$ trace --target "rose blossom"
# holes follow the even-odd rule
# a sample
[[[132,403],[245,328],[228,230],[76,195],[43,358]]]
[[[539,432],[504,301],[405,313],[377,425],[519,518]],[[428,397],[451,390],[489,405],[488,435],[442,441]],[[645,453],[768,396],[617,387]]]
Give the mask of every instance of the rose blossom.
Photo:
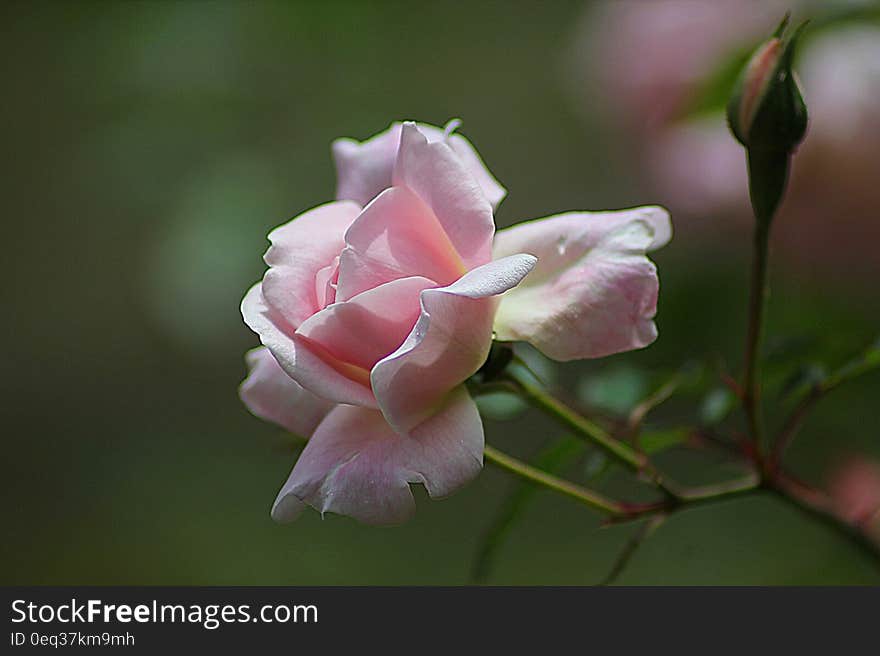
[[[603,213],[572,213],[523,224],[495,235],[492,207],[505,193],[466,140],[434,127],[405,123],[362,143],[340,139],[333,148],[339,174],[338,195],[359,200],[339,200],[313,209],[269,233],[268,271],[242,300],[243,317],[265,346],[248,354],[250,374],[240,390],[244,402],[257,415],[310,438],[276,500],[271,514],[278,520],[294,519],[306,504],[375,524],[398,523],[415,509],[409,483],[422,483],[432,497],[445,496],[473,478],[482,466],[483,429],[478,410],[463,383],[484,364],[495,332],[500,339],[528,341],[556,359],[592,357],[647,345],[657,336],[653,322],[658,288],[656,270],[643,254],[670,239],[668,216],[660,207]]]

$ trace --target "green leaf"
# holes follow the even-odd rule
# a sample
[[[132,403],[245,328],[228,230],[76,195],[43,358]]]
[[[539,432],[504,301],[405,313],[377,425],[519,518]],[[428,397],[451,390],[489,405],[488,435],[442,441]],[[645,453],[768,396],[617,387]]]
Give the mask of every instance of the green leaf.
[[[538,350],[526,343],[516,343],[514,351],[515,355],[514,362],[509,366],[519,368],[528,372],[530,378],[537,384],[546,385],[554,383],[557,377],[557,367],[556,363],[545,356]]]
[[[687,428],[672,428],[660,430],[644,432],[639,436],[639,443],[642,449],[646,454],[651,455],[682,444],[688,439],[689,431]]]
[[[475,400],[481,416],[496,420],[510,420],[520,415],[527,409],[528,404],[515,394],[507,392],[492,392],[477,396]]]
[[[677,393],[688,394],[698,393],[703,390],[706,384],[707,374],[707,368],[704,363],[697,361],[686,361],[679,369],[675,375],[678,381]]]
[[[763,359],[765,369],[773,367],[790,366],[792,362],[802,360],[819,346],[820,341],[816,335],[806,334],[778,336],[769,337],[763,350]]]
[[[703,426],[711,426],[716,425],[724,420],[728,416],[735,406],[737,401],[736,397],[730,389],[726,387],[716,387],[707,394],[703,401],[700,411],[700,421]]]
[[[606,411],[621,416],[627,414],[649,391],[647,376],[644,372],[629,366],[618,366],[606,370],[587,379],[582,380],[578,388],[578,397],[591,407]]]
[[[858,356],[848,362],[830,376],[826,382],[826,386],[835,386],[845,381],[855,378],[876,368],[880,367],[880,336],[869,347]]]
[[[725,109],[731,91],[739,76],[741,71],[748,61],[752,53],[752,47],[750,46],[731,54],[727,59],[720,64],[713,73],[709,75],[693,95],[693,100],[682,114],[681,118],[689,119],[718,114],[719,124],[723,120],[720,115]]]
[[[684,120],[718,115],[719,124],[731,91],[757,44],[757,41],[732,51],[715,66],[713,71],[707,74],[691,96],[691,100],[677,118]],[[823,13],[812,18],[810,33],[804,39],[805,43],[823,34],[826,30],[835,29],[846,24],[880,23],[880,8],[869,3],[848,5],[842,2],[843,6],[832,7]]]
[[[583,473],[584,477],[587,481],[594,482],[598,481],[604,474],[608,472],[612,465],[612,463],[606,455],[601,451],[597,449],[592,451],[587,457],[584,462],[583,469]]]
[[[783,400],[792,396],[800,396],[815,387],[824,384],[828,377],[828,372],[823,364],[816,362],[809,362],[803,364],[794,371],[783,383],[779,392],[779,398]]]

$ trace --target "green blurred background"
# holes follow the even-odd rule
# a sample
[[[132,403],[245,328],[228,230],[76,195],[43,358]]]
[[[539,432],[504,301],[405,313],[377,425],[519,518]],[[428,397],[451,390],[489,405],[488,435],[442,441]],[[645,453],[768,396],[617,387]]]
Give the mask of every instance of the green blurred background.
[[[500,226],[569,209],[595,209],[667,202],[645,191],[613,128],[576,100],[570,77],[572,28],[583,16],[583,2],[341,2],[5,2],[2,14],[4,194],[2,435],[3,538],[0,542],[0,584],[466,584],[481,540],[515,482],[490,467],[460,494],[435,503],[418,490],[419,513],[409,525],[388,529],[365,528],[347,519],[308,513],[293,525],[275,525],[268,508],[296,458],[275,428],[251,416],[236,397],[244,373],[243,353],[258,342],[241,321],[237,306],[246,288],[262,275],[266,232],[275,225],[332,197],[335,179],[328,145],[336,136],[368,137],[396,119],[412,118],[441,125],[454,116],[510,193],[496,216]],[[759,497],[680,513],[643,547],[619,582],[631,584],[777,584],[880,583],[880,572],[849,544],[774,500]],[[631,396],[685,359],[739,363],[746,291],[748,235],[711,215],[702,221],[733,238],[705,243],[678,222],[675,241],[655,257],[661,270],[660,339],[651,349],[591,363],[560,366],[553,375],[562,386]],[[488,581],[501,584],[591,584],[602,577],[633,527],[598,528],[598,517],[566,499],[541,493],[513,528]],[[793,335],[809,345],[811,358],[837,363],[876,335],[880,319],[875,280],[837,282],[775,268],[769,336]],[[880,377],[874,374],[828,398],[792,451],[792,467],[818,484],[835,455],[852,450],[880,455],[877,413]],[[529,413],[515,421],[488,421],[488,440],[525,457],[559,434],[554,426]],[[686,481],[702,482],[719,470],[709,459],[672,452],[660,457]],[[658,411],[656,423],[692,421],[695,398]],[[608,488],[630,493],[623,476],[611,473]]]

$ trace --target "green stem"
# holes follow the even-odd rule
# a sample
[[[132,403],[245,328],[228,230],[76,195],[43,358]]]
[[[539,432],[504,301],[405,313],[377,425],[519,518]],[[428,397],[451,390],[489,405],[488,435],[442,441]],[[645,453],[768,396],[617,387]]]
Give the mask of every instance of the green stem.
[[[757,472],[752,472],[740,478],[709,485],[683,488],[678,492],[681,503],[694,505],[710,501],[715,501],[752,492],[758,489],[761,483],[760,477]]]
[[[487,460],[500,467],[525,479],[574,499],[594,509],[614,516],[626,514],[627,510],[625,504],[609,499],[598,493],[543,471],[498,450],[487,444],[484,448],[484,454]]]
[[[524,398],[571,429],[579,436],[603,448],[618,460],[638,473],[650,470],[655,476],[654,483],[668,495],[665,500],[640,504],[631,504],[610,499],[599,493],[555,476],[486,445],[484,453],[487,460],[506,470],[531,482],[567,496],[608,515],[608,524],[615,524],[658,515],[668,515],[685,508],[710,504],[763,491],[770,491],[783,500],[826,525],[848,539],[876,562],[880,564],[880,538],[871,534],[866,526],[853,523],[840,515],[827,495],[796,481],[778,469],[750,472],[745,478],[700,487],[680,488],[673,483],[661,481],[652,468],[645,455],[635,451],[549,394],[512,367],[503,375]]]
[[[762,488],[760,475],[756,472],[752,472],[741,478],[704,486],[681,488],[674,488],[676,496],[668,498],[665,502],[629,506],[625,515],[609,518],[606,524],[613,525],[630,522],[646,516],[651,516],[661,513],[668,515],[683,509],[720,502],[732,498],[742,497],[760,492]]]
[[[826,395],[842,384],[880,367],[880,339],[855,358],[845,364],[823,381],[811,387],[807,393],[797,404],[792,412],[786,419],[776,438],[772,455],[768,466],[771,471],[778,469],[786,451],[795,438],[807,416],[815,405]]]
[[[594,509],[609,515],[609,523],[613,524],[635,520],[647,516],[653,516],[659,513],[670,514],[685,507],[707,504],[753,493],[760,490],[760,477],[754,472],[743,478],[706,486],[677,489],[674,497],[670,496],[664,501],[636,504],[617,501],[606,497],[597,492],[556,476],[522,461],[487,444],[484,448],[485,459],[497,466],[528,481],[574,499]]]
[[[522,397],[532,405],[552,417],[571,430],[579,437],[598,446],[615,459],[637,473],[647,472],[654,475],[653,469],[647,457],[622,441],[616,439],[598,425],[585,418],[534,383],[516,368],[509,368],[503,375],[511,382]]]
[[[765,485],[780,498],[808,516],[816,520],[846,538],[876,565],[880,566],[880,537],[870,533],[866,525],[851,522],[837,512],[831,499],[826,495],[795,480],[779,471],[772,479],[767,481]]]
[[[784,195],[787,184],[791,155],[787,150],[749,149],[747,153],[750,198],[755,218],[755,226],[753,242],[753,261],[750,287],[749,312],[744,364],[743,403],[748,425],[749,436],[754,442],[756,456],[761,464],[768,446],[765,442],[761,405],[760,356],[764,327],[764,317],[768,291],[768,253],[770,229],[774,215]]]
[[[743,393],[743,404],[748,424],[749,435],[755,444],[756,452],[760,455],[764,446],[763,429],[760,398],[759,368],[761,344],[763,335],[764,313],[768,291],[767,268],[770,220],[764,221],[759,218],[756,222],[754,237],[754,250],[750,292],[748,325],[745,351]]]
[[[756,149],[749,148],[747,152],[750,200],[758,225],[768,229],[775,213],[784,195],[787,184],[791,155],[785,151]]]
[[[673,513],[686,508],[714,503],[767,490],[775,494],[782,500],[825,525],[847,539],[875,563],[880,563],[880,539],[870,534],[866,527],[846,520],[835,511],[833,504],[827,496],[802,484],[779,472],[772,478],[761,483],[756,473],[742,479],[703,487],[684,490],[681,498],[656,503],[640,504],[626,504],[608,498],[596,492],[555,476],[486,445],[484,451],[486,459],[499,467],[528,481],[569,497],[593,509],[609,515],[608,524],[621,524],[646,517],[664,519]]]
[[[679,372],[636,405],[628,415],[626,423],[626,433],[628,437],[636,438],[638,434],[642,424],[649,413],[672,396],[681,384],[682,376]]]
[[[773,451],[767,465],[770,472],[777,471],[780,466],[785,453],[799,431],[811,409],[815,406],[825,392],[818,386],[813,388],[797,405],[788,417],[779,432],[773,447]]]
[[[600,586],[608,586],[615,582],[627,566],[638,549],[663,523],[668,516],[662,512],[647,519],[627,541],[613,564],[611,569],[607,575],[597,584]]]

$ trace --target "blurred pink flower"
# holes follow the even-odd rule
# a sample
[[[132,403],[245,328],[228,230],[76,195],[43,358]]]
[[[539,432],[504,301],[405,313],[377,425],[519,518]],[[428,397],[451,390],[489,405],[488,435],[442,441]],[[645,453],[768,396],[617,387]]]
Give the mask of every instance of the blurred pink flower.
[[[880,530],[880,463],[862,458],[852,458],[833,469],[829,478],[828,490],[839,511],[846,519],[855,523],[877,524],[877,529]]]
[[[408,484],[421,482],[434,497],[447,495],[477,475],[482,463],[483,431],[480,415],[464,384],[485,362],[495,332],[503,339],[526,340],[558,358],[591,357],[648,345],[655,337],[656,271],[644,253],[667,242],[671,232],[667,213],[658,207],[598,214],[574,213],[515,227],[496,236],[491,204],[473,166],[481,161],[471,148],[464,157],[448,137],[431,142],[415,123],[406,123],[396,132],[399,145],[387,184],[373,174],[383,168],[388,157],[384,134],[361,144],[346,140],[344,165],[338,162],[341,195],[356,188],[366,207],[345,199],[314,208],[270,233],[266,275],[244,297],[241,314],[266,347],[249,355],[250,374],[240,394],[253,413],[311,438],[274,503],[272,514],[278,520],[294,519],[306,504],[376,525],[406,520],[415,507]]]
[[[607,2],[592,4],[585,16],[581,36],[591,44],[589,65],[594,67],[596,79],[611,110],[641,136],[662,129],[677,117],[702,81],[733,51],[753,45],[756,37],[766,36],[768,25],[775,26],[785,9],[785,5],[777,0],[750,4],[745,11],[741,0],[652,0],[652,2]],[[594,87],[589,94],[591,103],[596,94]]]
[[[587,13],[580,38],[591,44],[591,58],[581,64],[593,69],[593,97],[600,97],[619,126],[634,137],[632,144],[645,177],[656,194],[675,214],[709,223],[720,214],[738,216],[743,226],[751,223],[744,150],[729,133],[722,110],[688,116],[687,111],[711,77],[727,63],[767,38],[790,3],[772,2],[749,5],[747,12],[739,1],[658,1],[650,3],[605,3]],[[794,158],[791,183],[777,222],[775,239],[785,259],[805,269],[847,274],[851,279],[880,271],[880,260],[872,255],[880,234],[875,208],[880,200],[880,159],[875,154],[880,148],[880,30],[880,24],[850,23],[807,32],[800,44],[797,68],[810,116],[808,136]],[[715,223],[703,236],[724,234]]]

